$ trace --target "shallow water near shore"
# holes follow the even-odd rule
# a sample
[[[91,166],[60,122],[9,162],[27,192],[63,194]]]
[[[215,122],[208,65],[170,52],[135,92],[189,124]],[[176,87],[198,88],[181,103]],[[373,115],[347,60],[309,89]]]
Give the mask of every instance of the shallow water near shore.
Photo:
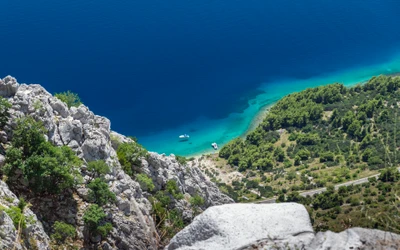
[[[211,147],[211,143],[216,142],[220,147],[233,139],[244,135],[259,124],[267,112],[267,108],[284,96],[291,93],[296,92],[312,87],[320,86],[337,82],[349,86],[365,82],[373,76],[384,74],[392,74],[400,71],[400,56],[394,56],[392,60],[380,64],[367,66],[359,68],[354,68],[349,70],[312,78],[299,80],[293,79],[286,79],[262,84],[259,88],[263,93],[256,96],[248,101],[248,107],[242,112],[229,114],[226,118],[220,119],[213,119],[202,118],[190,123],[149,136],[140,138],[140,142],[149,149],[156,152],[169,154],[172,153],[184,156],[193,156],[215,152]],[[183,142],[179,142],[178,135],[186,133],[190,135],[190,140]]]

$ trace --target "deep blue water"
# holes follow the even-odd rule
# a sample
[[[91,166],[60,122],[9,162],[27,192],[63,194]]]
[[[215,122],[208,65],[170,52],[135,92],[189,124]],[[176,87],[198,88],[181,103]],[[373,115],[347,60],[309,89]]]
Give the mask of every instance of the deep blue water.
[[[396,0],[274,0],[218,0],[170,0],[148,0],[144,1],[126,0],[73,0],[65,1],[43,0],[0,0],[0,9],[2,13],[0,20],[0,76],[13,75],[21,82],[40,83],[52,92],[71,90],[78,93],[82,99],[95,113],[107,116],[112,122],[112,129],[122,133],[136,136],[152,150],[160,150],[154,142],[158,135],[198,120],[218,121],[232,113],[245,109],[248,99],[255,96],[255,90],[263,85],[285,79],[295,79],[300,81],[346,70],[380,64],[389,61],[400,47],[400,1]]]

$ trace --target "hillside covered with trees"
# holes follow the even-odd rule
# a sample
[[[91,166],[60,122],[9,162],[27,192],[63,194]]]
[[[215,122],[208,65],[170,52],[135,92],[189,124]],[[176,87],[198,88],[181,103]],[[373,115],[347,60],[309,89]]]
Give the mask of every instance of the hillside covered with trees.
[[[225,145],[219,152],[219,158],[214,159],[218,168],[228,167],[228,171],[240,171],[244,177],[240,180],[234,180],[229,183],[221,183],[218,171],[205,170],[207,174],[220,184],[221,189],[238,201],[252,201],[275,197],[280,201],[296,201],[306,204],[311,211],[315,228],[339,231],[348,226],[383,227],[382,218],[369,218],[370,224],[355,217],[385,214],[394,219],[393,214],[399,212],[398,206],[400,201],[398,197],[399,175],[397,169],[400,159],[398,154],[400,135],[399,123],[400,93],[400,76],[377,76],[365,83],[348,88],[338,83],[309,89],[288,95],[279,101],[270,109],[262,123],[244,139],[238,138]],[[344,187],[335,191],[333,185],[378,174],[383,170],[390,174],[391,178],[371,178],[370,182],[358,186]],[[298,192],[327,187],[329,188],[325,193],[312,197],[302,198]],[[353,221],[345,224],[346,220]],[[337,218],[341,219],[332,223]]]

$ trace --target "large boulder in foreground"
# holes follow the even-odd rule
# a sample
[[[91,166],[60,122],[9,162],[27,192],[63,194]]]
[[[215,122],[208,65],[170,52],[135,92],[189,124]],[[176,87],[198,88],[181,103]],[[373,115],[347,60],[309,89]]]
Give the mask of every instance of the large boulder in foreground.
[[[308,213],[303,205],[292,203],[283,203],[281,204],[231,204],[211,207],[195,218],[193,222],[176,235],[170,242],[166,249],[171,250],[217,249],[221,250],[228,249],[245,249],[255,244],[262,243],[266,247],[271,246],[293,246],[301,247],[309,243],[313,239],[314,234]]]
[[[316,249],[320,250],[337,249],[400,249],[400,235],[373,229],[354,228],[348,229],[340,233],[326,232],[314,233],[308,213],[303,205],[292,203],[282,203],[278,204],[232,204],[217,206],[209,208],[203,213],[196,217],[192,223],[176,235],[165,250],[205,250],[209,249],[228,250],[284,249]]]

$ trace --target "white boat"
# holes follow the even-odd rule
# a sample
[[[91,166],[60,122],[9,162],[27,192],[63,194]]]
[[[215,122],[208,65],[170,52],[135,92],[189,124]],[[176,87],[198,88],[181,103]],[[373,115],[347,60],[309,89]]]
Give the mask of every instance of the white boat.
[[[214,150],[218,150],[218,147],[217,142],[216,144],[215,142],[210,145],[212,146]]]
[[[180,141],[185,141],[189,140],[190,136],[189,138],[189,135],[185,134],[184,135],[180,135],[179,138]]]

